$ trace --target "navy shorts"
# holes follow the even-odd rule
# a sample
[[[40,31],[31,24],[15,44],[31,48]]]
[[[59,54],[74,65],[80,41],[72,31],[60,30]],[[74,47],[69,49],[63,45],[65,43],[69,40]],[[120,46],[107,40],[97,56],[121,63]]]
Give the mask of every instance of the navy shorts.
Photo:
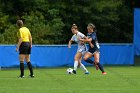
[[[96,52],[100,52],[99,48],[89,48],[88,52],[92,54],[94,54]]]
[[[30,42],[22,42],[19,48],[19,54],[31,54],[31,47]]]

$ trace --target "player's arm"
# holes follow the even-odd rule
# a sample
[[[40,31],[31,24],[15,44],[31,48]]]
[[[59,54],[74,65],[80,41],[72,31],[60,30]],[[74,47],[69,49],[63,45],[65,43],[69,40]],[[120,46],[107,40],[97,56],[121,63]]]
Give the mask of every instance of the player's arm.
[[[69,40],[68,47],[69,48],[71,48],[71,43],[72,45],[73,40]]]
[[[83,42],[87,42],[89,41],[85,41],[89,38],[84,35],[85,34],[80,33],[80,37],[79,35],[78,39]]]
[[[93,48],[95,46],[91,43],[92,39],[93,38],[89,38],[85,36],[84,39],[79,38],[79,40],[84,42],[88,42],[91,47]]]
[[[92,41],[88,42],[92,49],[94,46],[91,42]]]
[[[71,39],[70,39],[68,44],[68,48],[71,48],[71,45],[74,40],[75,36],[74,34]]]
[[[92,49],[93,47],[95,46],[91,43],[92,39],[91,37],[90,40],[88,42]],[[85,37],[85,39],[88,39],[88,37]]]
[[[91,42],[92,40],[92,38],[87,38],[85,35],[84,39],[83,39],[79,37],[79,40],[85,42]]]

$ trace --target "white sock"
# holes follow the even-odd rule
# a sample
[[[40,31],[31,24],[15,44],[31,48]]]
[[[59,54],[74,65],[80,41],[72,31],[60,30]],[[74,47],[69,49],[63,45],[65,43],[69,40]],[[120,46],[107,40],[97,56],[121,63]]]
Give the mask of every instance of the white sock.
[[[88,71],[85,66],[84,66],[81,62],[80,67],[84,72],[88,72]]]
[[[74,69],[76,72],[78,65],[78,61],[75,61],[74,64]]]

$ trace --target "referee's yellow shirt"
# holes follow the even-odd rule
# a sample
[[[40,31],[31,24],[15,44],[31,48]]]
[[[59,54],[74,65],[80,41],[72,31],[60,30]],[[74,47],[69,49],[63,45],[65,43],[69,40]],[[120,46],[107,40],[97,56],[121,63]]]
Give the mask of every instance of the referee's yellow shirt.
[[[21,28],[20,28],[17,34],[18,38],[22,38],[22,42],[30,42],[29,37],[30,35],[31,37],[31,34],[28,28],[24,27],[23,27]]]

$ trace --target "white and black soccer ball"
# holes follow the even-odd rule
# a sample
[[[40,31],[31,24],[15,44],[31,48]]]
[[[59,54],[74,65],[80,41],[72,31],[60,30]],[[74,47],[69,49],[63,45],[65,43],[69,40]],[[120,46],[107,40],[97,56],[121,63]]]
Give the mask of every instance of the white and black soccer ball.
[[[72,68],[68,68],[66,71],[67,74],[72,74],[73,73],[73,69]]]

